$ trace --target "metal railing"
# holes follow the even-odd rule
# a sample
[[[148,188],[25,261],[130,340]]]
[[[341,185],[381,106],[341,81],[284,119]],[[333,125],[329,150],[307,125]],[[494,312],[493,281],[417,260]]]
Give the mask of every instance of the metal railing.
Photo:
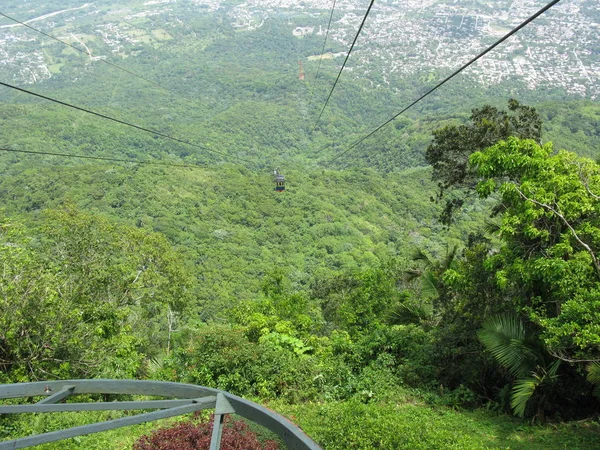
[[[0,399],[21,398],[44,396],[45,398],[34,404],[0,405],[0,414],[62,412],[71,411],[143,410],[154,409],[158,410],[126,417],[0,442],[0,450],[17,449],[147,422],[207,409],[214,409],[214,421],[210,446],[210,450],[219,450],[225,415],[236,414],[264,427],[276,434],[290,450],[320,450],[322,449],[301,430],[282,416],[258,404],[220,390],[188,384],[154,381],[93,379],[38,382],[0,385]],[[114,394],[147,396],[168,398],[168,400],[150,400],[80,403],[58,403],[72,395],[83,395],[85,394]]]

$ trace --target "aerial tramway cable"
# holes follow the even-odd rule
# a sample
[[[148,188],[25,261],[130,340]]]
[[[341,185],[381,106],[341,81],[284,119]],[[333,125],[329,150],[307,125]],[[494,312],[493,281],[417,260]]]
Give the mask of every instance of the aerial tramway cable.
[[[342,156],[348,153],[364,141],[379,131],[409,109],[418,103],[433,92],[471,65],[509,38],[552,7],[557,4],[560,0],[553,0],[504,36],[469,61],[451,74],[399,112],[353,144],[347,149],[324,163],[324,165],[328,165]]]
[[[312,100],[319,75],[322,61],[326,45],[331,24],[334,11],[335,10],[336,0],[333,0],[333,4],[331,10],[329,20],[327,27],[324,41],[322,49],[320,56],[316,74],[312,88],[310,97],[309,101],[308,110],[312,104]]]
[[[169,167],[194,168],[203,167],[195,164],[185,164],[169,163],[153,161],[143,161],[99,156],[83,155],[79,155],[64,153],[49,152],[4,148],[0,148],[0,151],[16,153],[20,153],[37,155],[52,156],[75,158],[97,160],[113,162],[128,163],[143,165],[168,166]]]
[[[160,132],[137,125],[109,116],[81,107],[74,105],[46,96],[6,83],[0,81],[0,85],[34,96],[71,108],[99,117],[127,126],[167,139],[213,153],[218,154],[227,158],[233,159],[253,165],[255,165],[253,162],[205,147],[185,140],[170,136]]]
[[[358,30],[355,36],[351,46],[348,52],[341,68],[326,100],[323,106],[316,122],[313,128],[313,132],[317,126],[327,105],[338,82],[342,72],[347,62],[350,55],[359,36],[367,18],[373,5],[375,0],[371,0],[371,1]]]

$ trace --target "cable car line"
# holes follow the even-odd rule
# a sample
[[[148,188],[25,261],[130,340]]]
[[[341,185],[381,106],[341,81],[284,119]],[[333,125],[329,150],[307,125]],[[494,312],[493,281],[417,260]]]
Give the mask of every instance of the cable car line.
[[[63,44],[79,52],[91,57],[92,55],[84,50],[58,38],[33,27],[27,24],[0,12],[0,16],[2,16],[10,20],[28,28],[36,32],[54,40]],[[117,69],[125,72],[157,87],[164,90],[183,97],[182,95],[168,89],[155,82],[137,74],[136,73],[104,59],[97,59]]]
[[[357,32],[355,36],[351,46],[348,52],[341,68],[326,100],[323,106],[316,122],[313,128],[313,132],[317,126],[327,105],[336,86],[338,82],[344,68],[352,51],[360,33],[368,16],[373,5],[375,0],[371,0],[368,8]]]
[[[333,0],[333,4],[332,6],[328,24],[327,27],[324,41],[322,50],[319,59],[318,67],[312,88],[310,97],[309,102],[308,108],[310,111],[310,106],[312,105],[312,101],[320,70],[322,60],[328,37],[329,32],[335,7],[336,1],[337,0]]]
[[[163,166],[187,168],[201,168],[201,165],[191,164],[183,164],[147,161],[142,161],[107,157],[84,155],[77,155],[65,153],[47,152],[6,148],[0,148],[0,151],[9,152],[29,154],[76,158],[106,161],[114,162],[131,163],[143,165],[150,165]]]
[[[137,125],[109,116],[97,112],[49,97],[0,81],[0,85],[37,97],[71,108],[127,126],[158,136],[183,144],[187,145],[206,151],[223,156],[230,159],[235,159],[239,161],[248,163],[254,166],[253,162],[215,150],[181,139],[164,134],[160,132]]]
[[[368,138],[375,134],[402,114],[422,100],[471,65],[516,33],[524,27],[558,3],[561,0],[553,0],[519,25],[469,61],[440,82],[406,107],[353,144],[347,149],[324,163],[324,165],[328,165],[339,158],[352,150]]]

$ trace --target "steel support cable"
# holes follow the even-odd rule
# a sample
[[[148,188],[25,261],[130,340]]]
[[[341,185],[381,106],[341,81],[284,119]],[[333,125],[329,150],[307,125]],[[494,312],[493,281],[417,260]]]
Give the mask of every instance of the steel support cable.
[[[544,7],[494,43],[451,74],[410,104],[388,120],[360,139],[353,144],[347,149],[324,163],[324,165],[328,165],[342,156],[348,153],[364,141],[382,129],[406,111],[415,105],[468,67],[484,56],[495,48],[552,7],[557,4],[560,0],[553,0]]]
[[[326,33],[322,49],[320,56],[317,70],[309,101],[308,109],[310,110],[315,89],[319,74],[323,56],[326,45],[331,24],[333,15],[335,8],[336,0],[333,0],[333,4],[332,6],[328,24],[327,26]]]
[[[83,112],[99,117],[127,126],[176,142],[194,147],[206,151],[223,156],[229,159],[233,159],[253,165],[256,165],[254,163],[244,159],[226,154],[188,141],[167,135],[160,132],[137,125],[109,116],[74,105],[49,97],[6,83],[0,81],[0,85],[37,97]]]
[[[91,57],[91,53],[87,52],[84,50],[58,38],[33,27],[24,22],[22,22],[5,14],[0,11],[0,15],[12,21],[28,28],[35,32],[36,32],[65,45],[79,52]],[[103,59],[98,60],[113,67],[129,74],[155,86],[161,89],[179,96],[183,97],[182,95],[168,89],[155,82],[144,77],[136,73],[111,62]]]
[[[338,82],[344,68],[347,62],[357,40],[365,23],[368,16],[373,5],[375,0],[371,0],[368,8],[357,32],[355,36],[351,46],[347,54],[342,66],[332,87],[323,107],[313,128],[313,132],[317,126],[327,105]]]
[[[18,153],[49,156],[53,156],[75,158],[96,160],[114,162],[127,163],[131,163],[143,165],[151,165],[175,167],[188,168],[197,168],[203,166],[191,164],[185,164],[169,163],[154,161],[142,161],[107,157],[83,155],[79,155],[64,153],[51,152],[39,151],[25,150],[6,148],[0,148],[0,151]]]

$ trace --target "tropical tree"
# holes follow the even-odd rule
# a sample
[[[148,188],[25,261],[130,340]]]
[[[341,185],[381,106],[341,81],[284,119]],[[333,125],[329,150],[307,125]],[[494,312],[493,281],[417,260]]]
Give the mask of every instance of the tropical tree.
[[[447,199],[441,217],[442,223],[449,224],[452,220],[454,211],[462,206],[467,195],[472,192],[477,181],[477,177],[469,163],[469,156],[475,152],[480,151],[512,136],[525,139],[532,139],[539,143],[541,139],[542,122],[535,108],[523,105],[512,99],[508,101],[508,112],[486,104],[481,108],[472,110],[469,124],[447,126],[433,131],[433,140],[426,151],[426,160],[433,167],[432,178],[438,182],[438,201],[451,188],[454,192],[453,196]]]
[[[423,249],[417,249],[411,257],[411,267],[405,270],[402,275],[402,281],[408,289],[401,301],[397,302],[390,314],[390,323],[397,324],[413,321],[420,322],[433,318],[435,304],[437,311],[439,317],[441,303],[445,303],[446,291],[443,279],[444,273],[455,264],[458,246],[448,246],[445,253],[442,257],[435,258]]]
[[[64,357],[74,348],[63,348],[63,343],[68,340],[54,330],[70,332],[77,317],[72,317],[72,312],[59,306],[56,275],[44,269],[43,265],[31,248],[23,228],[15,223],[3,218],[0,228],[0,264],[3,269],[0,273],[0,357],[0,382],[26,381],[37,376],[60,376],[68,364],[77,365],[76,358]]]
[[[483,401],[496,397],[499,387],[506,383],[504,376],[498,372],[496,361],[484,349],[477,336],[477,332],[487,318],[494,315],[514,311],[513,301],[498,288],[494,277],[497,267],[488,263],[490,256],[497,252],[497,247],[480,236],[471,236],[467,245],[454,259],[451,265],[445,268],[443,273],[439,275],[442,295],[435,300],[435,326],[432,330],[436,340],[436,359],[440,361],[438,377],[440,383],[449,388],[467,387],[479,395]]]
[[[342,329],[349,332],[353,336],[370,331],[384,325],[389,318],[391,310],[401,301],[405,298],[399,291],[396,281],[396,268],[392,265],[384,265],[380,268],[367,270],[353,274],[345,274],[317,280],[313,283],[311,296],[320,302],[324,319],[329,327]]]
[[[104,218],[69,207],[65,210],[49,211],[45,216],[38,239],[28,238],[25,229],[7,221],[0,226],[0,264],[5,268],[0,275],[0,308],[3,312],[0,318],[0,368],[6,381],[23,381],[39,379],[100,376],[129,377],[135,376],[146,354],[156,353],[169,345],[169,314],[180,310],[187,301],[186,293],[189,277],[176,254],[164,238],[157,234],[112,223]]]
[[[505,244],[498,253],[489,257],[486,264],[496,267],[495,279],[498,286],[508,296],[512,298],[516,308],[525,312],[532,321],[540,326],[541,335],[551,352],[564,360],[597,359],[600,353],[600,266],[597,254],[600,247],[600,196],[600,166],[590,160],[565,151],[554,154],[551,143],[541,146],[533,141],[510,138],[481,152],[474,153],[470,159],[471,167],[480,179],[476,189],[481,197],[495,196],[502,211],[501,237]]]
[[[411,261],[416,263],[416,267],[408,269],[404,272],[403,279],[406,283],[414,280],[418,280],[421,293],[422,296],[431,298],[439,296],[443,287],[442,275],[452,267],[456,259],[458,246],[447,246],[445,255],[440,258],[434,258],[425,251],[421,249],[416,250],[411,257]]]
[[[554,153],[551,144],[541,146],[534,141],[510,138],[471,156],[469,161],[471,176],[479,181],[476,188],[480,196],[496,202],[495,210],[502,222],[494,228],[500,241],[476,239],[468,246],[455,264],[443,274],[446,303],[439,325],[435,330],[442,360],[460,362],[447,364],[441,374],[447,385],[456,385],[456,380],[469,380],[467,385],[488,398],[495,393],[489,386],[500,387],[504,382],[492,373],[488,358],[469,356],[481,352],[473,342],[473,330],[484,327],[479,340],[515,379],[511,400],[516,415],[524,415],[527,405],[537,406],[536,418],[541,421],[551,404],[572,405],[582,401],[589,402],[589,387],[581,375],[581,363],[600,359],[600,280],[596,256],[600,242],[600,175],[600,168],[592,161],[565,151]]]

